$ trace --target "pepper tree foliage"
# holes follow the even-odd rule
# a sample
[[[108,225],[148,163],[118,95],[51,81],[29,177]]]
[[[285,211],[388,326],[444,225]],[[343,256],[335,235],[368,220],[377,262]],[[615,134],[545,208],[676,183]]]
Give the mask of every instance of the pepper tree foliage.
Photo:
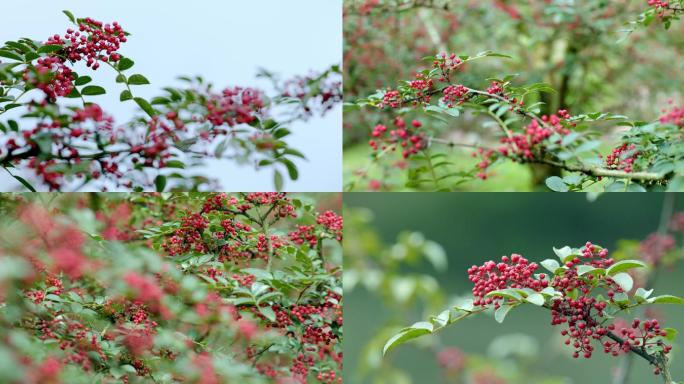
[[[678,330],[664,327],[658,319],[639,319],[634,312],[654,304],[673,304],[684,305],[684,299],[670,295],[655,295],[653,290],[639,285],[641,278],[631,270],[638,268],[657,267],[666,261],[665,256],[675,248],[674,238],[670,235],[654,234],[642,243],[639,251],[647,261],[627,259],[616,260],[609,256],[608,250],[589,242],[578,248],[564,247],[553,250],[558,259],[548,259],[536,264],[518,254],[502,257],[500,261],[488,261],[480,266],[475,265],[468,269],[468,278],[473,283],[472,297],[432,317],[427,321],[421,321],[401,330],[387,341],[383,349],[384,354],[404,342],[437,332],[451,325],[479,313],[492,311],[497,322],[502,323],[509,312],[522,305],[533,305],[549,310],[552,325],[559,327],[566,344],[574,349],[573,358],[590,358],[597,348],[613,356],[633,354],[653,366],[654,375],[662,375],[666,384],[674,382],[669,373],[669,351]],[[672,222],[681,230],[681,216]],[[632,316],[630,321],[619,318]],[[545,268],[547,272],[539,271],[540,267]]]
[[[150,83],[145,76],[134,71],[134,61],[121,53],[129,35],[118,22],[105,23],[89,18],[76,18],[70,11],[63,11],[73,25],[63,35],[55,34],[43,42],[24,38],[6,42],[0,49],[0,116],[13,109],[22,119],[0,121],[0,165],[29,190],[34,190],[33,182],[54,190],[107,190],[112,188],[137,191],[196,190],[211,186],[213,181],[204,176],[188,175],[189,171],[202,165],[207,158],[227,159],[240,163],[252,163],[259,168],[272,168],[275,187],[281,190],[286,176],[293,180],[298,179],[297,159],[306,157],[300,151],[289,146],[286,139],[291,133],[286,127],[293,122],[325,113],[341,100],[341,84],[337,65],[323,72],[284,80],[271,75],[274,91],[270,96],[258,89],[236,86],[217,90],[201,77],[180,77],[184,87],[164,87],[164,93],[150,100],[137,96],[135,88]],[[94,84],[87,73],[76,73],[74,66],[85,63],[86,72],[95,71],[103,67],[112,72],[121,88],[118,97],[121,102],[136,103],[138,110],[137,117],[126,123],[117,122],[94,101],[93,97],[108,93],[104,88]],[[15,174],[14,168],[33,171],[35,180],[30,181]],[[79,100],[79,107],[65,105],[65,99]]]
[[[317,212],[314,204],[322,207],[338,205],[322,196],[291,197],[280,193],[202,194],[202,193],[131,194],[1,195],[2,214],[0,241],[0,381],[7,383],[181,382],[211,384],[229,382],[264,383],[271,381],[341,383],[343,315],[342,311],[341,260],[342,218],[331,210]]]
[[[604,189],[610,191],[677,190],[681,188],[681,157],[679,147],[681,108],[668,104],[658,116],[635,119],[619,114],[591,110],[642,109],[619,93],[634,92],[636,78],[641,89],[645,70],[637,68],[624,58],[635,56],[642,41],[665,46],[666,52],[673,42],[649,29],[628,47],[616,43],[616,32],[644,6],[631,3],[595,1],[578,4],[559,1],[533,2],[526,4],[498,1],[475,5],[455,0],[371,0],[348,2],[346,13],[349,23],[357,26],[349,33],[345,61],[345,89],[352,97],[347,104],[347,137],[362,137],[350,123],[371,130],[367,142],[373,151],[370,162],[350,175],[347,189],[392,189],[398,187],[385,180],[397,169],[406,173],[405,189],[450,190],[463,188],[464,183],[491,178],[503,163],[524,164],[543,176],[540,180],[554,191],[575,191]],[[666,26],[679,14],[673,4],[653,4],[631,25],[632,31],[655,20]],[[474,55],[469,52],[448,53],[450,44],[492,46],[508,50],[501,54],[486,50]],[[387,50],[396,52],[396,59],[370,39],[371,34],[399,40]],[[408,37],[392,27],[407,22],[408,14],[423,22],[407,31]],[[383,70],[381,64],[398,67],[404,81]],[[469,23],[495,23],[492,33]],[[473,161],[453,157],[460,151],[473,156]],[[492,56],[506,57],[491,64],[481,59]],[[619,140],[605,147],[605,138],[620,135]],[[656,88],[666,89],[655,74],[652,78]],[[468,17],[458,17],[463,6],[469,8]],[[371,174],[376,166],[382,176],[375,180]],[[523,72],[517,75],[506,71],[509,66]],[[383,87],[369,97],[368,88]],[[437,48],[443,53],[428,57]],[[666,62],[654,61],[654,65],[667,66]],[[365,47],[363,51],[352,51],[355,46]],[[615,80],[625,80],[626,89]],[[606,78],[612,79],[616,84],[606,84]],[[423,58],[426,65],[416,64]]]
[[[345,222],[345,233],[344,248],[345,252],[344,283],[346,295],[370,296],[382,304],[384,317],[382,322],[371,329],[373,336],[362,343],[357,357],[355,341],[347,338],[348,356],[354,356],[353,365],[346,365],[345,379],[355,382],[372,382],[378,384],[410,383],[412,379],[404,366],[391,358],[382,358],[382,348],[385,343],[407,319],[415,316],[413,309],[419,307],[426,314],[437,312],[449,301],[434,274],[445,273],[448,263],[445,250],[436,242],[428,239],[421,232],[407,231],[401,232],[394,241],[384,242],[373,224],[373,214],[366,209],[346,207],[344,212]],[[517,358],[535,360],[540,357],[539,348],[534,338],[520,334],[505,334],[493,340],[486,354],[471,353],[454,346],[446,345],[439,334],[416,346],[430,355],[438,362],[446,382],[460,382],[463,376],[474,383],[496,382],[557,383],[568,381],[561,378],[556,379],[525,364],[511,366],[510,358]],[[426,264],[431,266],[431,273],[411,271],[416,268],[421,269]],[[347,300],[347,311],[362,311]],[[356,318],[357,322],[365,319]]]

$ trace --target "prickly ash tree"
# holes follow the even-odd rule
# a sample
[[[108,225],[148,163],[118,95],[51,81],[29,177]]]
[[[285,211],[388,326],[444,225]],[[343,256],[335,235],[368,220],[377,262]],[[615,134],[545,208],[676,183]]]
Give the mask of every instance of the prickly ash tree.
[[[163,95],[147,100],[136,95],[135,88],[150,83],[144,75],[132,72],[134,61],[122,54],[129,35],[118,22],[106,23],[90,18],[77,18],[65,11],[73,26],[42,41],[23,39],[8,42],[0,48],[0,117],[10,111],[22,118],[0,121],[0,166],[30,190],[35,190],[33,184],[49,190],[174,190],[199,189],[216,183],[204,176],[192,176],[188,172],[211,158],[253,163],[256,167],[273,169],[274,186],[280,190],[284,184],[283,170],[293,180],[298,178],[296,159],[305,156],[284,141],[292,133],[285,127],[294,121],[326,113],[341,100],[339,69],[335,66],[321,73],[284,80],[272,74],[267,77],[274,81],[271,93],[247,87],[232,86],[217,91],[200,77],[180,77],[185,87],[165,87]],[[108,93],[103,87],[92,84],[92,78],[85,73],[76,73],[76,66],[82,66],[85,71],[110,70],[121,87],[119,101],[136,103],[139,116],[126,124],[117,121],[93,101],[93,97]],[[31,182],[16,174],[12,168],[32,171]],[[80,106],[67,103],[68,98],[77,100]]]
[[[654,374],[661,375],[666,384],[674,382],[669,372],[668,355],[671,349],[669,342],[676,336],[676,330],[662,327],[658,319],[644,319],[634,318],[629,321],[619,320],[618,316],[626,316],[631,309],[656,304],[673,304],[684,305],[684,299],[669,295],[654,296],[652,289],[641,287],[634,289],[634,279],[627,273],[630,269],[647,267],[645,263],[635,260],[614,261],[609,255],[608,250],[589,242],[578,248],[565,247],[554,250],[558,258],[545,260],[540,263],[549,273],[539,273],[539,264],[532,262],[517,254],[502,257],[499,262],[489,261],[480,266],[472,266],[468,271],[468,278],[473,283],[472,298],[433,317],[429,321],[419,322],[402,330],[385,343],[383,354],[400,344],[416,338],[434,333],[473,315],[492,310],[496,321],[501,323],[512,309],[529,304],[548,309],[551,324],[559,328],[565,344],[573,348],[573,358],[591,358],[597,349],[613,356],[633,354],[652,366]]]
[[[211,384],[226,382],[265,383],[270,381],[340,383],[342,358],[342,292],[339,259],[343,220],[332,211],[317,213],[312,205],[279,193],[219,194],[164,194],[124,196],[69,194],[55,198],[56,204],[47,208],[38,196],[0,196],[3,215],[0,236],[0,356],[0,381],[5,383],[176,382]]]
[[[439,190],[448,190],[472,179],[488,179],[497,163],[508,161],[526,164],[544,164],[567,172],[565,177],[552,176],[546,179],[546,186],[555,191],[581,191],[605,179],[609,180],[605,187],[606,191],[642,191],[648,188],[679,188],[681,180],[677,165],[684,157],[684,152],[679,150],[684,122],[681,108],[669,106],[658,120],[651,122],[634,121],[625,116],[602,113],[574,114],[562,109],[551,115],[540,115],[539,94],[555,91],[544,83],[515,85],[515,74],[471,84],[463,84],[464,72],[479,59],[508,56],[488,51],[472,56],[442,53],[425,59],[432,65],[427,69],[418,69],[414,79],[400,82],[397,87],[378,91],[369,97],[356,100],[352,108],[369,108],[389,109],[396,115],[391,123],[375,125],[368,144],[375,150],[369,168],[396,151],[408,163],[409,187]],[[466,111],[489,118],[499,137],[497,145],[475,142],[462,142],[444,138],[449,132],[449,122],[462,116]],[[454,171],[455,165],[446,158],[446,152],[454,149],[468,150],[480,160],[472,170]],[[606,125],[629,127],[610,153],[602,154],[599,128],[604,129]],[[416,116],[409,124],[404,115]],[[359,178],[367,177],[367,170],[359,174]],[[348,188],[353,189],[355,181]]]

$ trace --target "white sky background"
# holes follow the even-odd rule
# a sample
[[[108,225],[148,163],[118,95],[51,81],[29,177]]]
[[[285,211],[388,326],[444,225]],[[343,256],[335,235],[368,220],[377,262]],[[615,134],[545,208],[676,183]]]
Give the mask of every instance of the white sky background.
[[[3,21],[0,27],[0,42],[26,37],[43,41],[55,33],[62,35],[71,24],[61,11],[67,8],[78,17],[91,17],[104,22],[118,21],[131,35],[119,52],[136,61],[131,73],[141,73],[150,80],[151,85],[136,87],[136,94],[148,98],[162,94],[161,88],[168,85],[182,85],[175,78],[180,75],[200,75],[220,88],[231,85],[267,87],[268,83],[255,77],[258,68],[262,67],[287,77],[325,69],[331,65],[341,63],[342,41],[341,0],[119,0],[113,1],[73,0],[3,1]],[[286,181],[285,191],[342,191],[342,112],[339,106],[324,117],[296,123],[290,127],[294,134],[286,140],[295,148],[303,152],[308,160],[295,160],[301,173],[298,182]],[[239,166],[226,161],[208,161],[206,174],[221,181],[223,191],[273,191],[272,170],[268,168],[256,173],[253,166]],[[109,94],[91,98],[122,123],[130,119],[135,109],[135,103],[117,101],[122,86],[114,82],[115,74],[105,66],[94,72],[76,67],[77,72],[93,77],[93,84],[104,86]],[[0,190],[17,190],[21,185],[4,173],[0,178]]]

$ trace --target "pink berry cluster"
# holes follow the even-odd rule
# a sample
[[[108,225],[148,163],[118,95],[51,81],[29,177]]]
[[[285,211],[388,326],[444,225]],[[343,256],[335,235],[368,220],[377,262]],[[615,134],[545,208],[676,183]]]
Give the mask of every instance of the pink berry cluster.
[[[605,163],[609,169],[623,170],[626,172],[632,172],[634,169],[634,162],[640,157],[640,152],[636,150],[636,146],[633,144],[629,144],[625,143],[616,148],[613,149],[610,154],[606,156]]]
[[[663,110],[663,115],[659,119],[660,122],[664,124],[672,124],[680,127],[684,127],[684,107],[673,107],[669,110]]]
[[[663,256],[674,249],[676,245],[675,238],[669,234],[651,233],[646,239],[641,242],[639,250],[642,259],[647,262],[653,264],[659,263]]]
[[[90,104],[85,107],[74,111],[67,122],[61,119],[40,122],[34,128],[24,130],[15,135],[6,135],[5,150],[5,158],[13,158],[15,164],[25,166],[33,170],[38,178],[42,181],[52,190],[58,190],[63,182],[62,173],[53,169],[59,163],[74,166],[81,164],[90,153],[88,149],[84,146],[84,142],[102,142],[109,144],[115,141],[114,122],[113,118],[105,113],[97,104]],[[123,176],[119,169],[114,153],[101,156],[91,162],[89,171],[95,180],[105,173],[115,180]],[[40,153],[43,149],[39,143],[47,138],[52,142],[49,153]],[[25,153],[33,153],[43,155],[39,156],[24,157]],[[76,176],[86,176],[83,172]]]
[[[327,211],[318,215],[315,222],[321,227],[314,225],[298,225],[295,231],[289,233],[289,237],[291,241],[299,245],[306,244],[313,248],[316,247],[320,238],[318,232],[324,231],[334,238],[338,241],[342,241],[343,235],[343,218],[332,211]]]
[[[72,62],[86,61],[86,65],[94,70],[98,69],[100,65],[99,62],[115,62],[120,61],[121,57],[118,51],[122,43],[127,41],[126,34],[122,27],[116,22],[109,24],[105,24],[91,18],[86,18],[79,21],[78,30],[69,28],[63,38],[56,34],[47,40],[46,44],[64,46],[63,53],[66,58]]]
[[[252,88],[230,87],[223,90],[222,94],[212,94],[206,102],[205,106],[207,110],[206,120],[213,124],[216,128],[225,124],[231,127],[240,124],[249,124],[257,118],[257,113],[264,107],[264,103],[261,92]]]
[[[641,348],[645,348],[651,346],[660,346],[665,354],[671,352],[672,346],[664,343],[661,338],[667,336],[667,332],[661,328],[658,319],[653,319],[642,321],[637,318],[632,320],[631,326],[615,327],[613,330],[622,338],[623,342],[618,342],[614,340],[607,340],[603,342],[604,352],[617,357],[620,353],[629,353],[632,347]],[[655,368],[654,372],[657,376],[660,372],[659,368]]]
[[[307,76],[297,76],[284,82],[283,87],[282,96],[287,97],[293,97],[299,99],[302,103],[301,107],[303,116],[308,117],[312,116],[316,113],[322,115],[331,110],[343,99],[341,81],[330,76],[326,76],[323,78],[318,74],[314,73]]]
[[[509,137],[503,137],[501,141],[503,145],[499,148],[499,152],[503,155],[509,157],[516,157],[526,160],[530,160],[538,156],[544,151],[545,145],[545,141],[555,133],[563,136],[569,134],[571,129],[575,124],[567,121],[572,117],[566,110],[559,110],[558,113],[550,116],[545,115],[541,117],[541,121],[533,120],[525,127],[523,133],[514,134]]]
[[[504,256],[499,263],[489,261],[480,266],[473,266],[468,269],[469,280],[475,285],[472,290],[475,305],[485,307],[491,305],[498,309],[506,299],[495,294],[488,296],[491,292],[510,288],[529,289],[538,292],[549,286],[561,295],[550,298],[550,304],[546,304],[551,311],[551,324],[564,327],[560,334],[566,337],[565,344],[574,347],[573,357],[591,357],[594,351],[592,340],[599,341],[604,347],[605,352],[616,355],[622,352],[629,352],[631,348],[654,344],[663,347],[663,353],[668,353],[672,347],[666,345],[658,337],[666,335],[659,327],[657,320],[641,323],[638,319],[634,319],[632,328],[620,330],[621,339],[614,334],[617,328],[615,324],[604,325],[608,316],[605,312],[609,302],[615,302],[616,295],[625,292],[610,276],[594,275],[590,273],[580,276],[578,272],[578,266],[588,266],[605,269],[614,264],[614,260],[608,257],[608,250],[587,242],[581,250],[581,254],[566,261],[562,272],[556,274],[549,280],[545,274],[534,274],[538,266],[519,255],[515,254],[510,257]],[[600,300],[591,295],[597,285],[605,290],[608,301]]]
[[[125,33],[118,23],[106,24],[89,18],[79,21],[78,31],[69,28],[63,37],[57,34],[49,38],[44,44],[49,45],[58,45],[63,47],[60,51],[54,52],[45,57],[39,58],[35,66],[28,66],[23,75],[24,80],[33,86],[43,91],[46,95],[46,101],[55,102],[57,98],[69,95],[75,89],[73,84],[74,78],[73,73],[67,65],[67,61],[73,63],[85,60],[87,66],[95,70],[100,66],[99,62],[116,62],[122,58],[117,51],[126,40]]]
[[[467,101],[468,95],[470,91],[468,88],[462,85],[451,85],[444,88],[443,93],[442,102],[447,105],[448,108],[451,108],[455,105],[460,105]]]
[[[509,257],[504,255],[499,262],[489,261],[480,266],[473,266],[468,269],[469,280],[474,284],[472,291],[474,298],[474,305],[479,306],[487,306],[492,305],[496,308],[499,308],[504,298],[499,296],[486,296],[491,292],[508,288],[530,288],[536,291],[540,291],[549,285],[549,281],[544,274],[535,275],[538,265],[517,254],[513,254]]]
[[[403,158],[408,158],[426,147],[427,143],[425,137],[425,133],[417,130],[423,126],[421,122],[417,120],[412,121],[409,128],[403,118],[397,117],[394,121],[395,129],[389,131],[385,125],[379,124],[375,126],[371,135],[374,139],[369,140],[369,144],[374,151],[382,150],[383,151],[389,148],[393,151],[401,146]]]
[[[492,149],[486,149],[481,147],[471,154],[475,158],[479,158],[480,160],[477,165],[478,172],[476,176],[482,180],[486,180],[490,175],[487,171],[490,166],[491,166],[497,155],[497,152]]]
[[[74,87],[73,83],[74,79],[73,73],[69,67],[64,64],[63,59],[56,56],[48,56],[38,59],[36,64],[33,68],[29,68],[24,72],[23,77],[24,81],[39,89],[45,93],[48,101],[54,102],[59,97],[63,97],[68,95],[73,91]]]

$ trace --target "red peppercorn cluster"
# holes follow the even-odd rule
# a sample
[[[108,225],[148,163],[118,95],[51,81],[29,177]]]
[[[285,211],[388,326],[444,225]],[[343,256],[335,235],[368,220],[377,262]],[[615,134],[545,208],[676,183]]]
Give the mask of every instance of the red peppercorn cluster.
[[[46,44],[64,46],[63,51],[65,57],[72,62],[77,62],[82,60],[86,60],[86,65],[94,70],[98,69],[100,65],[99,62],[114,62],[119,61],[121,57],[117,52],[122,44],[127,42],[126,33],[118,23],[106,24],[91,18],[86,18],[79,22],[77,31],[69,28],[63,38],[58,35],[54,35],[47,40]]]
[[[671,124],[676,125],[679,127],[684,127],[684,107],[673,107],[669,110],[663,110],[663,115],[659,119],[660,122],[664,124]]]
[[[435,60],[433,62],[433,67],[441,69],[444,73],[449,72],[455,70],[463,64],[463,61],[454,53],[448,54],[443,52],[437,55]],[[441,79],[442,82],[446,79]]]
[[[495,151],[491,149],[478,148],[475,152],[472,153],[472,156],[480,159],[480,162],[476,165],[479,170],[476,176],[482,180],[486,180],[489,176],[487,170],[492,164],[495,159],[496,155]]]
[[[647,262],[653,264],[658,264],[663,256],[674,249],[676,245],[675,239],[672,235],[668,234],[653,233],[640,243],[640,254],[642,259]]]
[[[626,172],[632,172],[634,169],[634,162],[638,159],[641,154],[636,148],[635,144],[628,144],[626,143],[612,150],[611,154],[607,155],[605,161],[606,166],[610,169],[622,170]]]
[[[498,81],[493,81],[486,91],[488,94],[495,95],[502,95],[504,94],[504,90],[501,83],[497,82]]]
[[[48,101],[52,102],[56,101],[58,97],[63,97],[69,95],[74,88],[73,82],[74,80],[73,73],[70,68],[66,66],[61,58],[54,56],[46,56],[48,57],[39,58],[35,66],[27,68],[24,72],[23,77],[24,81],[41,90],[45,93]]]
[[[592,340],[598,340],[604,347],[605,352],[616,355],[620,352],[629,352],[632,347],[642,347],[646,345],[657,345],[663,348],[664,353],[668,353],[671,347],[664,344],[661,338],[666,333],[660,329],[657,320],[645,322],[639,330],[640,321],[635,319],[631,328],[619,330],[623,340],[619,340],[608,336],[617,329],[615,324],[604,325],[609,316],[605,313],[608,303],[590,295],[597,286],[604,288],[610,302],[615,302],[616,294],[625,292],[610,276],[587,274],[580,276],[578,272],[578,266],[588,266],[605,269],[609,268],[614,262],[608,255],[608,250],[587,242],[581,250],[581,254],[565,262],[563,271],[555,274],[551,280],[547,280],[545,274],[533,275],[538,266],[534,263],[530,263],[520,255],[504,256],[499,264],[490,260],[481,266],[474,266],[468,269],[469,279],[473,284],[474,305],[500,307],[503,298],[495,295],[487,296],[490,292],[510,288],[527,288],[538,292],[549,286],[561,295],[552,297],[550,307],[552,325],[562,325],[561,335],[566,336],[565,343],[574,347],[573,357],[591,357],[594,351]]]
[[[619,327],[615,332],[622,338],[623,342],[621,343],[614,340],[606,340],[603,344],[605,352],[617,357],[621,353],[629,353],[631,349],[635,347],[640,348],[645,348],[651,346],[660,346],[665,354],[671,352],[672,346],[664,343],[662,338],[667,336],[667,332],[661,328],[658,320],[654,319],[642,321],[636,317],[631,323],[631,327],[627,326]],[[654,371],[655,375],[661,373],[657,367]]]
[[[92,143],[105,143],[110,144],[116,141],[117,132],[113,129],[114,119],[105,113],[98,104],[90,104],[85,107],[75,110],[71,116],[67,116],[68,120],[56,119],[39,122],[35,127],[15,133],[4,135],[5,147],[0,152],[5,152],[6,156],[12,158],[16,156],[13,163],[33,170],[37,177],[51,190],[59,190],[63,184],[63,173],[55,170],[55,166],[62,165],[73,167],[80,165],[96,149]],[[95,180],[104,175],[111,181],[117,182],[124,176],[119,167],[117,159],[118,153],[114,152],[105,154],[90,161],[90,168],[86,171],[75,172],[77,177],[85,177],[87,171]],[[39,144],[47,138],[50,140],[49,153],[43,153],[47,148]],[[35,153],[41,156],[24,157],[20,154]]]
[[[398,147],[402,147],[402,155],[404,159],[408,158],[412,155],[416,154],[427,146],[425,137],[425,133],[417,130],[423,126],[421,122],[417,120],[413,120],[409,128],[404,119],[398,116],[394,121],[395,129],[389,131],[389,136],[387,136],[387,127],[380,124],[375,126],[372,135],[375,139],[369,140],[369,144],[374,151],[383,150],[390,148],[393,152]]]
[[[250,88],[235,87],[224,89],[221,94],[211,94],[205,105],[207,112],[206,119],[216,127],[226,124],[230,127],[241,124],[248,124],[256,120],[258,112],[264,107],[261,91]]]
[[[559,110],[558,113],[550,116],[545,115],[541,117],[541,122],[537,120],[533,120],[524,128],[524,132],[501,138],[502,146],[498,149],[501,154],[508,157],[515,157],[526,160],[530,160],[540,155],[544,151],[545,145],[545,141],[555,133],[557,133],[563,136],[570,133],[569,127],[574,127],[576,123],[568,122],[571,117],[566,110]]]
[[[548,286],[549,282],[544,274],[534,275],[539,266],[535,263],[531,263],[526,259],[520,255],[513,253],[510,257],[506,256],[502,257],[500,262],[489,261],[481,266],[473,266],[468,269],[469,280],[474,284],[472,291],[474,298],[474,305],[479,306],[487,306],[492,305],[496,308],[500,307],[501,303],[504,299],[499,296],[486,296],[491,292],[508,288],[528,288],[539,291]]]
[[[446,104],[448,108],[452,108],[455,105],[460,105],[464,103],[468,99],[470,90],[466,87],[462,85],[450,85],[443,90],[443,94],[442,101]]]
[[[301,115],[304,117],[309,117],[314,115],[314,113],[322,115],[331,110],[343,99],[342,88],[342,82],[332,74],[323,77],[319,74],[313,73],[307,76],[297,76],[284,82],[283,87],[282,96],[287,97],[293,97],[298,99],[302,102],[301,107]]]
[[[332,211],[327,211],[318,215],[316,219],[317,224],[322,225],[330,234],[334,236],[337,241],[342,241],[343,237],[343,217],[339,215]]]
[[[388,90],[384,93],[382,102],[379,105],[380,108],[384,108],[388,106],[391,108],[398,108],[402,102],[402,98],[398,90]]]

